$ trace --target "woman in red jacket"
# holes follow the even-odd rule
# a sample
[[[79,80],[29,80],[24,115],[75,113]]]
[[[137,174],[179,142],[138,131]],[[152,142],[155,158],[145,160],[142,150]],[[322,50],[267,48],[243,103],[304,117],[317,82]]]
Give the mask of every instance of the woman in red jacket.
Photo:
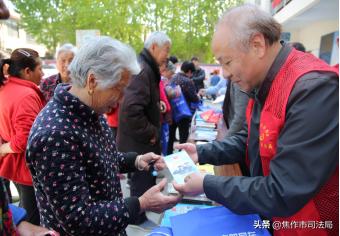
[[[34,121],[36,117],[44,105],[44,99],[37,85],[39,84],[43,74],[41,65],[41,61],[37,52],[33,50],[24,48],[14,50],[10,58],[0,61],[0,140],[0,176],[13,181],[18,189],[20,200],[20,206],[26,209],[27,213],[27,221],[34,224],[39,225],[39,216],[30,172],[26,165],[25,154],[28,135]],[[5,65],[7,65],[9,77],[5,77],[3,69]]]

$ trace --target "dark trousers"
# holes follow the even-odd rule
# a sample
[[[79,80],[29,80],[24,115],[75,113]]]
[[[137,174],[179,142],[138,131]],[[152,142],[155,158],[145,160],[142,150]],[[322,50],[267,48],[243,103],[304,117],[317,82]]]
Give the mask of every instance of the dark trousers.
[[[12,200],[12,196],[10,188],[10,181],[4,178],[1,178],[6,188],[7,193],[9,201],[9,203],[10,203],[14,202]]]
[[[35,225],[40,225],[40,220],[39,211],[37,207],[37,204],[34,190],[33,186],[29,186],[20,184],[19,183],[15,183],[15,185],[18,191],[20,199],[19,206],[23,208],[27,211],[26,221]]]
[[[175,139],[177,126],[179,130],[179,143],[186,143],[189,136],[189,131],[191,123],[191,118],[184,118],[179,121],[180,122],[175,123],[175,121],[171,126],[170,124],[169,132],[169,136],[168,149],[167,154],[169,155],[173,153],[173,146]]]
[[[134,196],[139,197],[143,195],[149,188],[153,187],[156,183],[156,177],[152,176],[152,175],[150,171],[136,171],[133,173],[131,173],[130,190],[130,196]],[[142,213],[136,220],[135,224],[140,224],[142,223],[147,219],[145,213]]]

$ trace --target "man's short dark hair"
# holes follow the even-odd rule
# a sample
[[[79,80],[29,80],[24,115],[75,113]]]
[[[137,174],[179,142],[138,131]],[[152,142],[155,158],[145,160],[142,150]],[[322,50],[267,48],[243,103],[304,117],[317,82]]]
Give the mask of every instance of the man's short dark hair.
[[[188,73],[189,71],[194,72],[195,70],[195,66],[192,62],[186,61],[184,61],[181,66],[181,71],[185,72],[183,73]]]
[[[174,64],[175,64],[179,61],[178,60],[176,56],[170,56],[168,60],[172,62]]]
[[[191,61],[199,61],[199,58],[195,56],[191,58]]]
[[[299,51],[306,52],[306,50],[303,44],[299,42],[294,42],[290,43],[291,46],[295,48],[295,49]]]

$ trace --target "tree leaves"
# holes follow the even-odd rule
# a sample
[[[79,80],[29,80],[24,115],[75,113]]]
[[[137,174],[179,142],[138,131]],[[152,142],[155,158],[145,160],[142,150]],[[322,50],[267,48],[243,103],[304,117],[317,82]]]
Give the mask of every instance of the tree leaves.
[[[225,9],[242,3],[244,0],[231,0],[227,1],[219,0],[100,0],[84,0],[80,1],[68,0],[12,0],[21,15],[21,26],[40,43],[46,45],[49,50],[54,51],[58,44],[62,44],[68,42],[75,44],[76,39],[75,34],[75,30],[80,29],[99,29],[102,35],[107,35],[130,44],[137,52],[141,50],[145,39],[148,33],[158,30],[162,30],[168,34],[172,40],[172,47],[171,54],[176,56],[183,60],[190,59],[193,55],[197,56],[204,62],[213,62],[210,46],[214,27],[219,17]]]

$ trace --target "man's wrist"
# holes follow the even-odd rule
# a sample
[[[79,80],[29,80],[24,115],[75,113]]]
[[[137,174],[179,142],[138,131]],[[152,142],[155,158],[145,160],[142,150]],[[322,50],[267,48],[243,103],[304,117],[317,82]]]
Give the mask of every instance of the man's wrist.
[[[146,210],[146,206],[144,197],[142,196],[138,198],[140,206],[140,213],[142,213]]]

